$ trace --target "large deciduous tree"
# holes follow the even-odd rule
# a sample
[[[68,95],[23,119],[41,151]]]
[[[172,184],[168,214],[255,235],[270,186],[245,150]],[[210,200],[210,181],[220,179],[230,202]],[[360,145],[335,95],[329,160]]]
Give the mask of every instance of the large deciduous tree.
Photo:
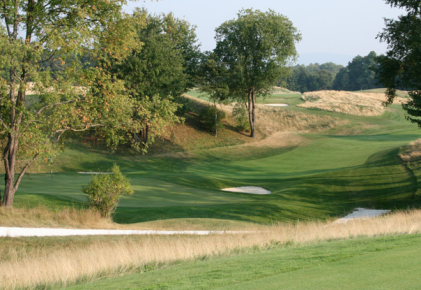
[[[382,55],[377,58],[378,67],[376,71],[379,77],[379,82],[383,84],[387,89],[386,91],[387,99],[386,103],[391,104],[396,94],[396,89],[401,88],[410,90],[409,95],[409,101],[402,106],[407,112],[407,119],[421,127],[421,48],[421,0],[386,0],[385,2],[393,7],[403,8],[407,11],[406,15],[399,16],[398,20],[389,19],[385,19],[385,27],[382,32],[377,35],[381,42],[387,42],[388,48],[386,55]]]
[[[14,196],[27,169],[36,160],[53,156],[55,151],[55,145],[67,131],[83,131],[96,128],[100,136],[107,137],[110,144],[118,144],[125,135],[120,134],[121,131],[134,130],[140,125],[132,120],[134,108],[138,114],[148,115],[147,109],[137,104],[126,94],[123,82],[118,80],[105,69],[110,63],[110,57],[116,61],[122,60],[130,51],[138,46],[131,21],[122,14],[121,7],[125,1],[109,0],[65,0],[61,1],[49,0],[1,0],[0,5],[0,55],[0,136],[5,174],[5,185],[1,202],[2,206],[12,206]],[[88,54],[95,63],[87,66],[82,60]],[[57,63],[61,66],[52,73],[50,67]]]
[[[301,36],[288,18],[271,10],[267,12],[262,12],[258,10],[246,9],[239,12],[236,19],[225,22],[216,29],[216,47],[214,51],[227,68],[229,76],[228,83],[230,94],[234,95],[240,100],[247,103],[251,133],[250,137],[255,137],[255,107],[256,97],[264,96],[269,94],[278,80],[283,76],[289,72],[288,66],[289,62],[295,60],[297,54],[295,45],[301,38]]]
[[[142,103],[146,100],[150,101],[150,110],[154,112],[156,116],[171,122],[177,120],[175,113],[177,107],[171,99],[176,99],[193,86],[193,76],[199,54],[199,48],[195,31],[195,27],[190,25],[187,21],[175,18],[172,13],[159,15],[148,14],[146,9],[134,11],[132,18],[137,20],[136,31],[137,37],[143,44],[141,50],[133,50],[125,60],[113,66],[112,70],[121,79],[125,81],[126,87],[132,96]],[[150,122],[146,122],[144,128],[133,136],[146,146],[149,140]]]

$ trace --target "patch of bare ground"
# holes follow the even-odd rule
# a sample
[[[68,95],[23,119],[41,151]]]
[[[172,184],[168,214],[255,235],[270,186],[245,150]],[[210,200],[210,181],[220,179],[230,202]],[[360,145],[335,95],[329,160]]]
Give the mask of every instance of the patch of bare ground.
[[[405,162],[409,162],[420,161],[421,159],[421,139],[417,139],[417,140],[411,142],[406,146],[402,147],[399,153],[399,157]]]
[[[273,89],[273,93],[276,94],[300,94],[300,92],[292,91],[291,91],[287,89],[282,87],[274,86]]]
[[[250,143],[247,143],[242,146],[247,147],[263,147],[276,148],[285,147],[300,146],[305,144],[309,141],[307,139],[295,132],[275,132],[267,138]]]
[[[256,125],[259,131],[268,136],[278,132],[287,132],[296,131],[304,133],[310,133],[319,132],[331,129],[338,126],[346,124],[348,121],[328,116],[323,116],[313,115],[281,109],[274,107],[269,107],[262,105],[256,105],[256,114],[257,118]]]
[[[421,210],[405,212],[399,212],[368,220],[352,220],[344,224],[333,224],[332,221],[326,222],[300,222],[288,224],[283,223],[263,228],[255,232],[202,236],[144,236],[140,239],[136,237],[58,238],[28,239],[3,239],[0,245],[0,284],[2,289],[30,288],[34,289],[40,286],[64,286],[82,279],[86,281],[93,280],[100,276],[113,276],[136,271],[140,268],[148,266],[169,264],[175,261],[183,261],[205,256],[220,256],[227,255],[254,247],[264,247],[275,243],[280,245],[292,243],[299,244],[358,237],[371,237],[384,235],[413,234],[421,232]]]
[[[342,91],[318,91],[314,92],[307,92],[302,95],[302,99],[307,102],[297,105],[300,107],[317,109],[358,116],[377,116],[383,114],[385,110],[383,103],[386,99],[385,94],[371,93],[350,92]],[[405,99],[399,97],[395,99],[394,103],[401,103],[405,101]]]

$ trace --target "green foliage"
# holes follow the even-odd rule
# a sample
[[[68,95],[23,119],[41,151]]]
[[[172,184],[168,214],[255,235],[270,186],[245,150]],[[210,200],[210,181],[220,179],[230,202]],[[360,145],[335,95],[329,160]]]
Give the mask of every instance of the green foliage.
[[[226,117],[225,111],[217,110],[216,115],[218,116],[215,116],[215,106],[211,106],[209,105],[202,109],[199,114],[199,118],[201,126],[207,130],[212,132],[215,133],[215,122],[217,122],[216,127],[221,128],[222,126],[222,122]]]
[[[223,63],[219,60],[215,54],[210,52],[206,52],[202,54],[201,59],[200,65],[198,71],[198,77],[197,79],[199,91],[203,93],[208,93],[210,101],[218,102],[222,102],[227,100],[229,95],[229,88],[227,82],[227,70]]]
[[[131,18],[134,23],[137,39],[142,42],[142,49],[134,49],[123,61],[112,65],[110,70],[125,82],[125,86],[134,100],[150,114],[134,114],[134,118],[144,125],[133,129],[132,133],[134,137],[132,144],[136,147],[145,149],[147,145],[153,141],[154,137],[161,134],[166,125],[181,121],[176,114],[186,109],[185,104],[175,105],[182,94],[186,92],[192,84],[192,67],[196,60],[198,52],[197,39],[194,26],[183,20],[175,18],[172,13],[165,15],[150,15],[145,9],[136,10]]]
[[[249,130],[248,113],[247,109],[243,103],[236,103],[232,111],[232,116],[237,125],[236,128],[240,131],[244,131]]]
[[[88,194],[89,206],[99,211],[102,217],[110,217],[115,210],[122,195],[130,195],[134,193],[129,181],[121,172],[118,166],[115,163],[111,170],[113,174],[104,174],[94,175],[92,181],[88,185],[83,187],[82,189],[84,193]]]
[[[316,64],[312,64],[308,66],[298,65],[294,67],[291,75],[286,80],[286,88],[293,91],[305,92],[312,91],[325,90],[331,88],[333,79],[336,74],[342,67],[341,65],[336,65],[332,63],[321,64],[323,65]]]
[[[373,51],[364,57],[358,56],[354,57],[352,61],[348,63],[347,67],[341,69],[336,76],[332,86],[336,90],[341,90],[354,91],[371,89],[380,87],[377,82],[377,77],[374,68],[376,64],[376,53]]]
[[[96,128],[99,137],[105,138],[109,137],[107,141],[114,146],[131,135],[115,133],[140,126],[138,121],[131,118],[134,108],[139,115],[145,113],[145,108],[136,105],[125,90],[124,83],[107,71],[110,61],[119,63],[131,50],[140,48],[140,43],[134,39],[132,20],[124,15],[121,9],[125,1],[88,1],[70,0],[68,1],[1,1],[0,6],[0,18],[4,24],[0,28],[0,52],[2,56],[0,63],[0,134],[2,157],[6,174],[4,193],[2,204],[12,206],[13,198],[26,171],[36,160],[54,156],[57,151],[56,145],[68,132],[80,132]],[[29,89],[37,98],[28,96]],[[89,58],[93,63],[86,63]],[[15,172],[20,174],[15,179]],[[53,66],[56,70],[50,71]]]
[[[421,128],[421,82],[420,78],[421,72],[421,37],[421,14],[419,1],[399,0],[387,0],[386,3],[393,7],[404,8],[408,14],[399,16],[398,20],[389,19],[385,19],[386,28],[382,32],[377,35],[381,42],[387,42],[388,48],[386,55],[382,55],[377,58],[378,67],[376,70],[379,76],[379,82],[383,84],[387,89],[386,94],[388,98],[387,103],[391,104],[396,95],[396,90],[400,88],[410,90],[409,95],[409,101],[402,106],[407,113],[407,119]]]

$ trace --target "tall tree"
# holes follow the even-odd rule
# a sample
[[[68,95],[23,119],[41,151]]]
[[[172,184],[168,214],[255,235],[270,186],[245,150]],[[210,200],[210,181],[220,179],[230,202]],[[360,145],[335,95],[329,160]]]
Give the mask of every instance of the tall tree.
[[[408,14],[399,16],[398,20],[389,19],[385,19],[385,27],[382,32],[377,35],[381,42],[387,42],[388,48],[386,55],[382,55],[377,58],[378,67],[376,70],[379,76],[379,82],[383,84],[387,89],[386,94],[388,104],[392,103],[396,93],[396,89],[403,88],[410,90],[409,95],[409,101],[402,106],[407,113],[407,119],[421,127],[421,81],[420,77],[421,73],[421,0],[385,0],[386,3],[393,7],[404,8]]]
[[[217,137],[218,129],[218,116],[216,103],[222,102],[228,98],[229,92],[228,83],[228,78],[227,74],[226,67],[221,64],[218,59],[213,53],[209,52],[204,52],[202,56],[198,72],[198,76],[197,81],[199,90],[208,94],[212,102],[213,100],[214,106],[215,125],[214,129],[215,137]]]
[[[246,9],[239,12],[236,19],[225,22],[216,29],[216,43],[215,54],[226,67],[229,75],[228,82],[230,93],[243,102],[246,100],[249,114],[251,137],[255,137],[255,103],[257,97],[268,95],[271,91],[276,83],[281,77],[289,72],[288,66],[289,62],[295,60],[297,54],[295,46],[295,43],[301,40],[301,36],[288,18],[271,10],[267,12],[262,12],[258,10]]]
[[[177,106],[173,101],[184,93],[193,85],[192,76],[198,57],[198,51],[197,38],[195,34],[195,28],[185,21],[176,18],[171,14],[151,15],[144,9],[134,11],[133,19],[137,20],[136,31],[137,37],[143,44],[141,50],[134,50],[125,60],[113,66],[112,71],[116,73],[120,79],[124,80],[128,89],[133,97],[141,102],[148,100],[153,102],[150,110],[154,112],[154,121],[158,116],[163,121],[173,122],[178,120],[175,114]],[[137,140],[145,145],[149,142],[150,122],[146,122],[140,132],[134,134]],[[141,22],[143,18],[147,22]]]
[[[60,141],[64,134],[71,131],[78,132],[93,128],[102,129],[100,134],[108,138],[109,144],[116,144],[123,138],[119,131],[136,128],[140,125],[132,121],[133,107],[140,114],[144,115],[148,113],[146,109],[138,105],[125,93],[124,84],[106,71],[110,57],[118,61],[124,58],[128,51],[138,46],[138,42],[135,40],[131,21],[125,18],[121,11],[121,7],[126,1],[75,0],[57,1],[37,0],[5,0],[0,2],[0,16],[2,23],[0,27],[0,104],[0,136],[5,174],[5,185],[1,203],[6,207],[12,206],[14,196],[25,173],[32,163],[40,158],[49,157],[55,154],[54,144]],[[97,62],[92,66],[83,65],[82,58],[89,52],[90,57]],[[62,66],[52,74],[49,68],[48,62],[59,62]],[[36,95],[28,95],[29,88]]]

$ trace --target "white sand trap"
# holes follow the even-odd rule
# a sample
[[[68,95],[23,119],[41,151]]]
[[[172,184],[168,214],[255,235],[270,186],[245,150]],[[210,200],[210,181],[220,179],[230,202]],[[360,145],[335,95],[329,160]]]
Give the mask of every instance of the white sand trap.
[[[390,210],[379,210],[360,208],[356,208],[356,210],[350,214],[346,216],[335,221],[334,224],[342,223],[346,223],[351,220],[358,219],[365,219],[374,218],[379,216],[390,212]]]
[[[276,104],[265,104],[266,106],[279,107],[287,107],[290,105],[288,104],[283,103],[280,103]]]
[[[92,175],[99,174],[113,174],[113,172],[78,172],[78,174],[88,174]]]
[[[227,188],[221,189],[222,191],[235,192],[247,193],[251,194],[266,195],[271,194],[271,191],[265,189],[260,187],[250,186],[242,186],[244,187]]]

